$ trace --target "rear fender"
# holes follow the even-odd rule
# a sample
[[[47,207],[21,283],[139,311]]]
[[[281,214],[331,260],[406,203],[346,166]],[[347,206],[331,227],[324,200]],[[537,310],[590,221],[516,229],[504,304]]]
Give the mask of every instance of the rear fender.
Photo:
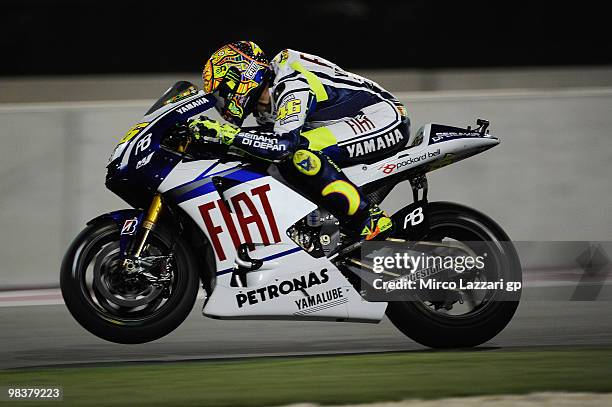
[[[394,225],[393,232],[393,237],[396,238],[406,239],[412,241],[421,240],[429,231],[429,211],[430,213],[429,202],[425,199],[421,199],[402,208],[391,216]]]

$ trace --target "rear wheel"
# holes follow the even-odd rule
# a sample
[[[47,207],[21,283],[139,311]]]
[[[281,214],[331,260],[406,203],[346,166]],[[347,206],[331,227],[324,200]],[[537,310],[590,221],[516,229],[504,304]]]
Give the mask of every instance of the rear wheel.
[[[194,261],[183,238],[158,225],[149,235],[142,257],[149,259],[146,265],[140,264],[131,273],[127,271],[120,256],[119,237],[119,227],[112,220],[102,220],[87,227],[79,234],[66,253],[62,263],[60,281],[63,298],[73,317],[86,329],[98,337],[117,343],[143,343],[163,337],[178,327],[189,314],[197,296],[199,281]]]
[[[446,298],[432,298],[416,293],[412,301],[391,301],[387,309],[387,315],[394,325],[406,335],[417,342],[429,347],[438,348],[452,348],[477,346],[495,337],[511,320],[518,306],[518,293],[510,299],[502,298],[499,290],[471,291],[449,292]],[[452,242],[456,245],[464,245],[467,251],[487,253],[484,270],[473,275],[474,281],[522,281],[520,262],[515,249],[505,232],[495,222],[485,215],[475,210],[458,204],[442,202],[429,203],[429,215],[430,229],[428,234],[421,240],[433,242]]]

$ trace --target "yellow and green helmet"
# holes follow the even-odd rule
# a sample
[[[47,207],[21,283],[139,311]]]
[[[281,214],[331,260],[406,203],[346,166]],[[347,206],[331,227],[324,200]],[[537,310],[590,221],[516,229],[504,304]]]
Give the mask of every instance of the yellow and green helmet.
[[[265,86],[263,86],[268,79],[270,68],[269,62],[261,48],[251,41],[237,41],[225,45],[212,54],[205,64],[202,75],[204,92],[215,95],[217,102],[216,107],[222,117],[231,123],[240,126],[245,118],[254,111],[258,100]]]

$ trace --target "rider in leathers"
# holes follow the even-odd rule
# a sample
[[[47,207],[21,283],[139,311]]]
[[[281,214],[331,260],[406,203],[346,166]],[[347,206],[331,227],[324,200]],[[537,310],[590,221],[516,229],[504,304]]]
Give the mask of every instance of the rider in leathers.
[[[206,63],[203,72],[204,91],[217,97],[217,109],[228,124],[222,124],[205,117],[191,121],[189,126],[196,142],[212,133],[220,142],[234,147],[252,156],[275,163],[294,188],[329,211],[340,220],[343,228],[366,240],[382,239],[392,230],[392,221],[376,204],[370,203],[357,186],[344,175],[341,168],[362,163],[372,163],[394,154],[405,146],[409,137],[409,123],[404,106],[391,94],[372,81],[345,71],[325,59],[293,50],[283,50],[269,63],[260,47],[251,42],[241,41],[228,44],[216,51]],[[240,128],[245,118],[253,112],[260,127],[252,128]]]

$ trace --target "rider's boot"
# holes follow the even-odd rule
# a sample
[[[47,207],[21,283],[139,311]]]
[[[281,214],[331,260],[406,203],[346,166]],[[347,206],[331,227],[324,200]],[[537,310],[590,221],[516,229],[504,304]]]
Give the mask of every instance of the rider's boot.
[[[368,209],[369,215],[362,224],[362,229],[360,234],[360,238],[367,241],[376,240],[384,240],[391,234],[393,227],[393,223],[390,217],[388,217],[386,213],[376,205],[372,204]]]

